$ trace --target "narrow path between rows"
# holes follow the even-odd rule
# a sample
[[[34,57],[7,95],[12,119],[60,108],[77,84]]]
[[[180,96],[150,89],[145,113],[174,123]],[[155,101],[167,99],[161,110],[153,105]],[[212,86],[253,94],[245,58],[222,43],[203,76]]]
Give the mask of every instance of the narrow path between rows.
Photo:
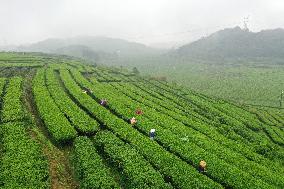
[[[40,116],[37,110],[33,95],[32,88],[32,79],[35,72],[34,70],[29,76],[25,78],[23,83],[24,99],[24,104],[31,115],[36,127],[29,129],[29,133],[32,138],[41,145],[44,154],[48,160],[49,164],[49,173],[51,185],[51,189],[75,189],[80,188],[74,177],[73,169],[71,165],[70,160],[71,148],[68,146],[62,147],[58,147],[51,142],[50,137],[47,131],[43,122],[40,118]]]

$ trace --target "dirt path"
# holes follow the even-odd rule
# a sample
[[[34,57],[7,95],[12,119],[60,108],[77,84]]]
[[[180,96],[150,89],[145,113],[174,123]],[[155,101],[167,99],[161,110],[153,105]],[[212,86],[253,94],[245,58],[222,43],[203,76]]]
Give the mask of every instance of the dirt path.
[[[35,123],[36,127],[34,127],[29,130],[30,136],[42,146],[43,152],[47,158],[49,163],[49,173],[50,177],[51,189],[76,189],[80,187],[74,178],[74,173],[70,162],[71,148],[67,146],[63,147],[58,147],[48,138],[50,138],[44,124],[40,118],[39,114],[36,108],[33,96],[32,89],[32,77],[34,74],[34,70],[24,79],[23,88],[24,92],[24,96],[23,100],[25,105],[27,109],[30,113],[32,117],[33,122]]]

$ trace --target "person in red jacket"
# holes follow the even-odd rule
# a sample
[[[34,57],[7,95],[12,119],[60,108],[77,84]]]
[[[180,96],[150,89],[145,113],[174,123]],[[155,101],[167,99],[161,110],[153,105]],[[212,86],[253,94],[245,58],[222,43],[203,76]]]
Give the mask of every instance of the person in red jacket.
[[[138,109],[134,112],[138,115],[142,115],[143,113],[144,112],[140,109]]]

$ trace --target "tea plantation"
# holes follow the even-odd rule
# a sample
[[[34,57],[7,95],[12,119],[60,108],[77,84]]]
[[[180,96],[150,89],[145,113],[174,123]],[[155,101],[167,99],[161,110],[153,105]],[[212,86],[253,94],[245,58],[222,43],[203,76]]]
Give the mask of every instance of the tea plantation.
[[[223,100],[210,98],[187,89],[137,75],[133,73],[105,67],[89,65],[73,58],[31,53],[0,53],[1,122],[0,127],[0,189],[32,188],[38,189],[53,188],[104,188],[151,188],[155,189],[162,188],[256,188],[284,188],[284,114],[276,109],[272,110],[247,106],[243,107]],[[206,172],[198,172],[200,160],[206,161],[207,165]],[[150,129],[156,129],[156,135],[152,141],[149,136]],[[138,122],[131,125],[129,121],[133,116]],[[101,99],[106,99],[107,103],[101,106]],[[137,114],[137,109],[142,112]]]

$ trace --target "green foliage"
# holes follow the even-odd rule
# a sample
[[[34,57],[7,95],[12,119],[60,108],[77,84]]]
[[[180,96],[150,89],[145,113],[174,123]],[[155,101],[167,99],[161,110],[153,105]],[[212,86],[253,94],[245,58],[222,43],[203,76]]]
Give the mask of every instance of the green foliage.
[[[169,185],[165,184],[162,176],[159,172],[155,171],[153,167],[134,149],[130,145],[126,144],[110,132],[98,132],[95,137],[95,144],[102,150],[106,153],[109,158],[114,165],[120,170],[122,175],[123,175],[126,188],[154,188],[152,189],[161,188],[171,188]]]
[[[9,64],[31,62],[45,63],[45,68],[38,69],[32,83],[32,90],[38,112],[51,137],[59,147],[67,141],[72,150],[72,155],[75,172],[81,188],[215,188],[284,188],[284,169],[283,165],[284,151],[284,132],[283,127],[284,119],[282,110],[261,109],[237,105],[224,100],[212,98],[176,85],[172,87],[163,81],[143,78],[125,70],[112,68],[85,66],[76,60],[53,56],[33,56],[23,55],[13,56],[8,54],[2,57],[2,61],[10,61]],[[22,91],[21,87],[22,79],[18,77],[13,77],[9,80],[6,78],[0,79],[0,90],[5,89],[3,95],[1,117],[4,122],[0,127],[0,188],[46,188],[50,186],[46,159],[43,156],[40,147],[26,134],[24,121],[25,115],[24,108],[21,101]],[[207,172],[202,174],[197,171],[200,159],[207,161]],[[154,140],[150,140],[149,131],[153,128],[157,129]],[[57,167],[57,175],[64,171],[65,167],[60,163]],[[130,117],[135,117],[138,121],[134,126],[128,123]],[[100,99],[107,99],[107,105],[102,107],[99,103]],[[142,109],[143,115],[136,114],[136,109]],[[196,79],[194,74],[190,72],[189,76]],[[6,81],[10,81],[5,88]]]
[[[134,65],[129,65],[129,68],[137,66],[142,75],[151,75],[152,77],[156,77],[162,75],[166,76],[169,82],[174,81],[183,86],[191,89],[195,91],[215,98],[219,98],[239,103],[240,104],[250,104],[254,105],[279,107],[279,101],[280,93],[283,88],[282,75],[284,74],[283,69],[283,65],[278,64],[273,60],[264,60],[235,62],[230,60],[226,61],[219,61],[218,63],[214,63],[207,61],[202,62],[195,60],[181,60],[160,58],[156,60],[157,64],[154,61],[149,63],[151,65],[143,65],[143,62],[138,62]]]
[[[111,177],[110,170],[103,164],[103,160],[101,158],[98,154],[91,141],[91,140],[86,137],[78,137],[75,139],[74,146],[74,161],[76,172],[77,175],[80,181],[80,188],[84,189],[95,188],[101,189],[102,188],[108,189],[115,188],[119,188],[118,184],[113,180],[115,179]]]
[[[101,106],[91,98],[87,96],[82,96],[80,87],[76,83],[69,74],[67,70],[60,70],[60,75],[62,78],[64,83],[70,92],[74,97],[100,120],[106,125],[106,127],[114,131],[118,135],[122,138],[130,143],[134,147],[153,165],[165,176],[171,179],[173,186],[177,186],[180,188],[194,188],[198,187],[213,188],[221,188],[221,185],[202,175],[197,172],[196,169],[183,161],[176,156],[166,151],[160,146],[156,143],[152,141],[147,137],[138,132],[128,124],[111,113],[107,110]],[[80,76],[80,74],[75,72],[76,76]],[[78,82],[83,80],[77,80]]]
[[[36,189],[46,189],[50,187],[49,179],[48,164],[46,158],[42,155],[42,151],[39,145],[34,141],[29,138],[25,132],[25,124],[20,122],[11,122],[0,125],[0,140],[2,145],[2,149],[0,161],[0,188],[7,189],[33,188]]]
[[[61,111],[68,117],[71,122],[79,132],[86,134],[90,134],[93,133],[99,128],[99,124],[93,119],[89,116],[72,101],[60,85],[59,81],[56,77],[55,73],[52,69],[48,69],[46,72],[47,87],[49,90],[55,102]],[[88,95],[86,94],[81,94],[84,95]]]
[[[168,116],[163,116],[157,112],[153,111],[145,105],[151,102],[145,99],[151,98],[152,97],[140,90],[140,92],[136,94],[129,92],[131,91],[135,91],[135,89],[131,89],[130,85],[124,84],[120,89],[118,84],[112,84],[115,88],[110,87],[110,85],[100,85],[99,83],[95,83],[95,87],[92,88],[93,92],[99,97],[102,95],[108,96],[109,102],[108,107],[110,108],[124,117],[130,116],[132,115],[126,112],[134,112],[137,106],[143,109],[147,114],[143,116],[139,116],[137,127],[145,133],[146,133],[152,128],[156,128],[158,132],[157,140],[170,150],[180,155],[184,159],[192,163],[197,167],[200,159],[205,159],[213,166],[209,168],[207,174],[211,177],[225,184],[240,188],[247,187],[266,188],[270,186],[260,180],[256,180],[245,172],[253,174],[260,179],[275,183],[276,185],[283,186],[284,182],[280,175],[276,175],[263,166],[251,162],[240,155],[224,147],[220,147],[223,142],[218,144],[207,138],[205,135],[199,134],[195,131],[189,128],[187,128],[179,122],[169,118]],[[130,97],[135,96],[136,101],[140,99],[138,95],[143,96],[143,100],[139,104],[131,99]],[[180,133],[186,136],[187,142],[181,141]],[[111,91],[115,91],[119,88],[121,95],[117,96]],[[161,109],[165,114],[172,115],[169,110],[166,111]],[[239,175],[239,174],[243,175],[241,179],[235,179],[238,178],[234,174]],[[149,104],[149,107],[154,107],[156,104]],[[162,104],[169,109],[170,109],[169,105]],[[128,97],[122,94],[124,93],[130,96]],[[250,170],[247,170],[246,167],[250,167]],[[227,175],[222,175],[225,171]],[[106,90],[102,92],[104,88]],[[218,137],[221,138],[220,134]],[[179,118],[181,121],[181,116]]]
[[[45,85],[44,74],[44,69],[39,69],[33,81],[33,91],[38,111],[39,111],[40,115],[46,126],[49,132],[56,142],[60,142],[62,143],[70,141],[76,137],[77,133],[76,131],[64,115],[56,105],[50,95]]]
[[[10,79],[6,90],[7,91],[4,97],[3,103],[4,103],[3,109],[2,112],[2,120],[3,122],[14,121],[20,121],[24,119],[25,119],[25,111],[21,101],[22,93],[23,91],[21,86],[22,82],[22,78],[16,77]]]

